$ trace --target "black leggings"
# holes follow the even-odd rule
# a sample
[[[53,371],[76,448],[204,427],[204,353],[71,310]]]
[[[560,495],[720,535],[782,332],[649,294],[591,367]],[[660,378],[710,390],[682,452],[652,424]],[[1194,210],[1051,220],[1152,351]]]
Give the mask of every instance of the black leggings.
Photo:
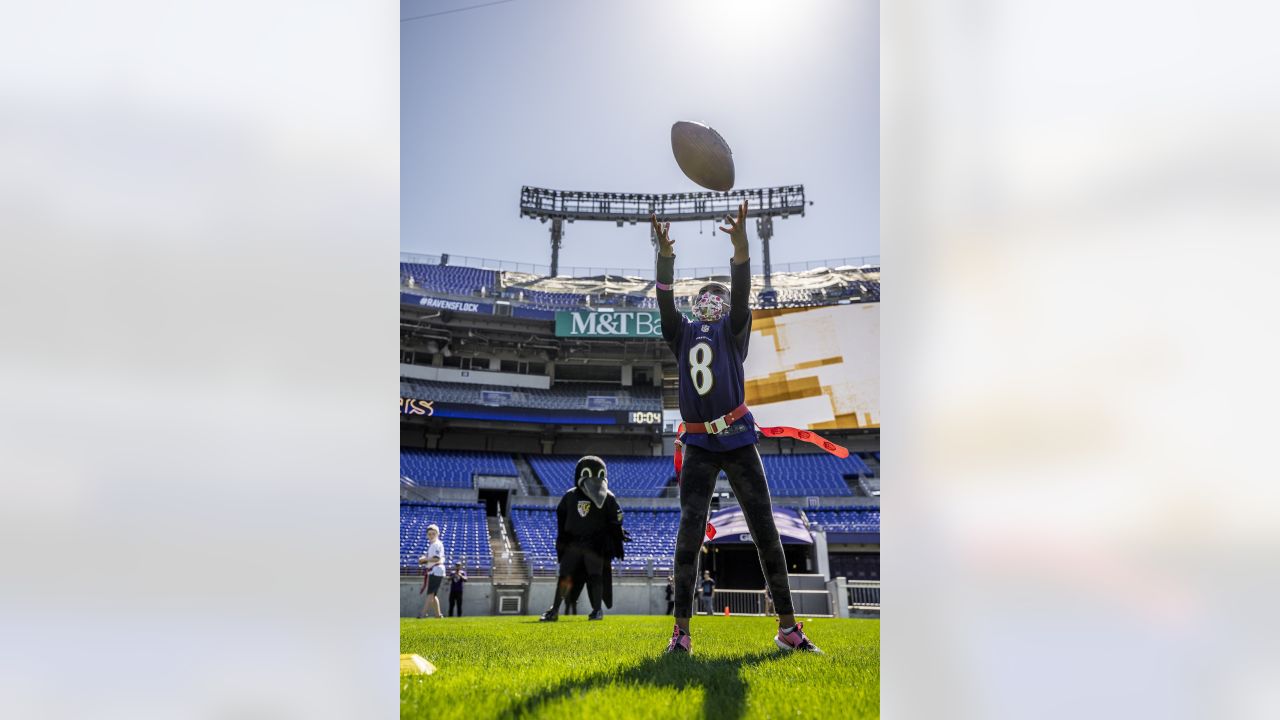
[[[450,617],[454,616],[455,605],[456,607],[458,617],[462,617],[462,601],[463,597],[462,592],[453,592],[451,591],[449,595],[449,605],[448,614]]]
[[[681,518],[676,543],[674,597],[676,618],[691,618],[699,554],[704,539],[711,498],[719,471],[724,470],[741,507],[752,538],[757,548],[761,567],[779,615],[791,615],[793,610],[784,551],[773,519],[771,502],[764,471],[756,446],[751,445],[725,452],[714,452],[690,445],[685,445],[680,481]]]
[[[603,591],[603,569],[605,560],[602,555],[594,549],[575,544],[569,544],[563,552],[559,567],[559,579],[552,607],[558,609],[561,601],[568,594],[573,577],[580,565],[584,567],[587,577],[586,587],[592,611],[600,611]]]

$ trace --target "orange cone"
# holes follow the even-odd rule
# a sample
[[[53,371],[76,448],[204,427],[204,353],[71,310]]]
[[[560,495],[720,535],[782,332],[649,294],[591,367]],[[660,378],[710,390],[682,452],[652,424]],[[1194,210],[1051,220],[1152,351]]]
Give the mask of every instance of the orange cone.
[[[724,609],[724,616],[729,618],[730,614],[730,610],[729,606],[725,606]]]

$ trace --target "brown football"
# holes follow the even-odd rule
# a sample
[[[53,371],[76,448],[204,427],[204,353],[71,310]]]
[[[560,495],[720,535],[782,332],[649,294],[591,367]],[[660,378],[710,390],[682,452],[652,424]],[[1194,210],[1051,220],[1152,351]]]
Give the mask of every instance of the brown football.
[[[671,136],[672,151],[679,166],[689,179],[701,186],[714,191],[729,191],[734,185],[735,173],[732,151],[722,137],[711,127],[699,122],[681,121],[672,125]]]

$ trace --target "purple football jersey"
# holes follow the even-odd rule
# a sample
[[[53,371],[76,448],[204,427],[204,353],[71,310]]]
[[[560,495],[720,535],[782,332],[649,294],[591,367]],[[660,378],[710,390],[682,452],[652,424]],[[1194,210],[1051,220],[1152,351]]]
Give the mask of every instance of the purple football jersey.
[[[737,336],[732,332],[728,313],[720,320],[708,323],[681,316],[681,325],[678,334],[670,346],[677,359],[679,378],[679,408],[684,421],[706,423],[730,413],[745,401],[744,374],[743,363],[747,355],[750,331],[750,320]],[[684,443],[717,452],[731,450],[757,442],[754,420],[750,412],[717,436],[707,433],[686,433],[683,438]]]

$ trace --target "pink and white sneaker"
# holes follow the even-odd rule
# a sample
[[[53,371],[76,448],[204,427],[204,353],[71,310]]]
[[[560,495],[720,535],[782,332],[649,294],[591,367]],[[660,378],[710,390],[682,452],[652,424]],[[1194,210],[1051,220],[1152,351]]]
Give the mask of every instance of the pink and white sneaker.
[[[803,634],[803,623],[798,623],[788,631],[780,628],[775,639],[776,644],[781,650],[808,652],[818,654],[825,654]]]
[[[665,652],[669,654],[674,653],[678,653],[691,654],[691,638],[689,634],[676,625],[674,629],[673,635]]]

